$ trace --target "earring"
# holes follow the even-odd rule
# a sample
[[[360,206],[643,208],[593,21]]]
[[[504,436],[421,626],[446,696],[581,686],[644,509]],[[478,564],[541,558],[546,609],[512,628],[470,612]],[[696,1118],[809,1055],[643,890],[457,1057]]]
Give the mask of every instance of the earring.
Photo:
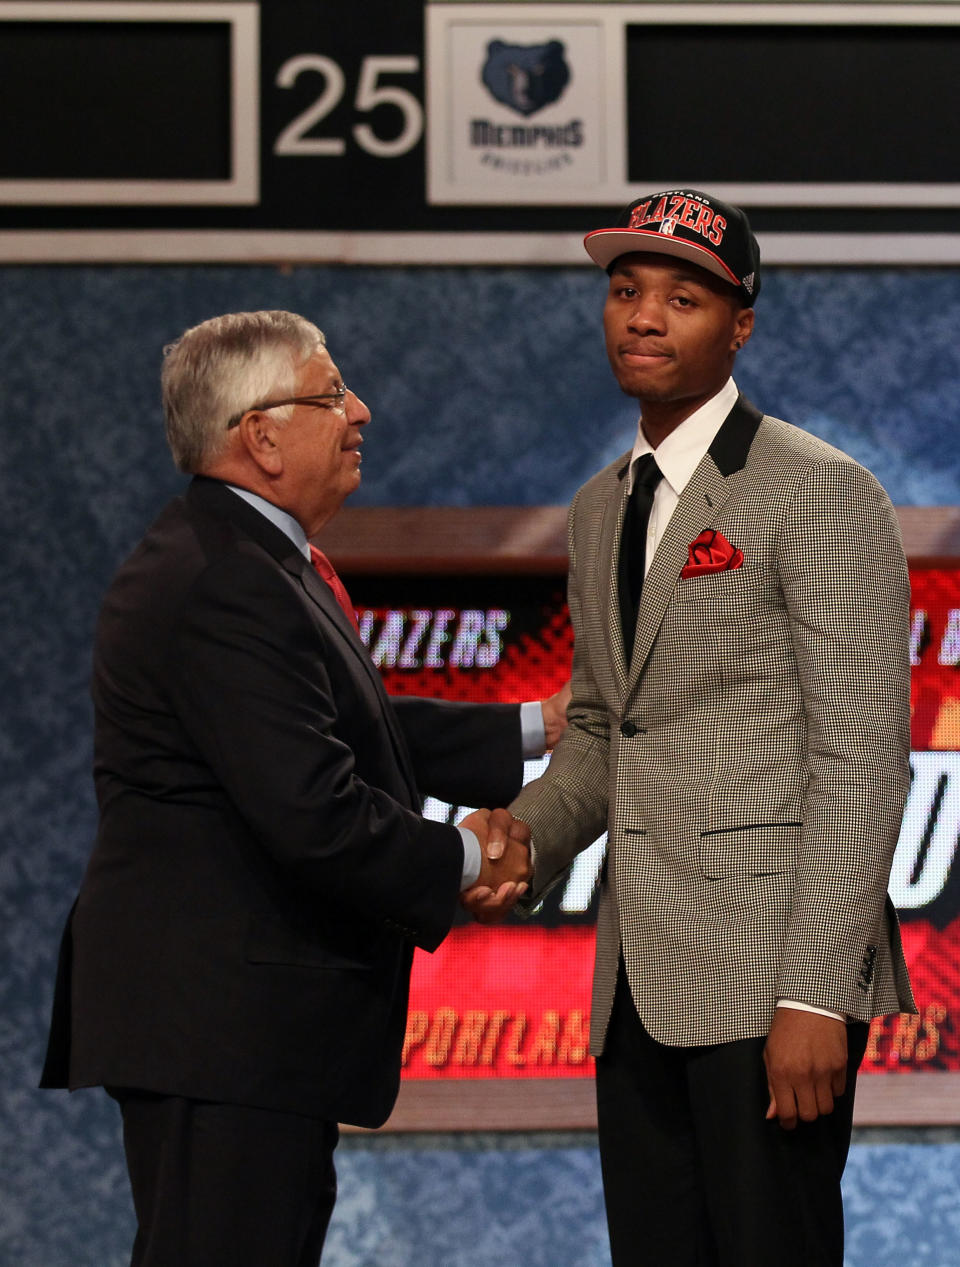
[[[738,339],[734,341],[734,346],[736,350],[741,350],[743,345],[742,340]]]

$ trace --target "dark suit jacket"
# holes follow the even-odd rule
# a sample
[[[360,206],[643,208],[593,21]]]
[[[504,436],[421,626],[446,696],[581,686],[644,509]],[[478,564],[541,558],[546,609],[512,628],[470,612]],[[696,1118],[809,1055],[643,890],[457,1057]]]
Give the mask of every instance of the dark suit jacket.
[[[420,792],[465,804],[505,804],[523,780],[518,710],[388,699],[366,651],[329,590],[284,534],[219,482],[198,479],[163,512],[117,575],[105,598],[96,639],[93,682],[99,835],[65,936],[44,1085],[111,1085],[244,1104],[372,1126],[387,1118],[397,1092],[412,947],[435,948],[449,929],[456,909],[463,855],[458,831],[419,816]]]

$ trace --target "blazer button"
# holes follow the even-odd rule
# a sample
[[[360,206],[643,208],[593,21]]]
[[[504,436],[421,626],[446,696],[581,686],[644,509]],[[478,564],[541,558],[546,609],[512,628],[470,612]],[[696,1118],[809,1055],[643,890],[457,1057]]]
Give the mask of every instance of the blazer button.
[[[634,737],[638,732],[638,727],[632,722],[628,720],[622,723],[620,727],[620,731],[622,735],[628,738]]]

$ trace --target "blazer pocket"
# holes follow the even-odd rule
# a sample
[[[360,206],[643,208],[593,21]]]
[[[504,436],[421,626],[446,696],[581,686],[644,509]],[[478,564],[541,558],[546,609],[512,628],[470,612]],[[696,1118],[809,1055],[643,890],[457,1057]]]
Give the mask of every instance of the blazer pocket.
[[[709,596],[726,596],[757,589],[760,582],[756,569],[743,567],[715,572],[705,572],[679,578],[679,595],[686,601],[703,601]]]
[[[296,931],[281,923],[269,922],[260,922],[250,925],[245,946],[245,959],[252,964],[299,967],[338,971],[368,971],[371,965],[366,962],[347,957],[332,950],[325,944]]]
[[[702,871],[709,878],[721,879],[734,876],[762,876],[789,871],[795,868],[802,827],[800,822],[764,823],[708,831],[701,834],[699,858]]]
[[[758,570],[745,567],[737,570],[706,574],[680,580],[675,591],[678,610],[688,617],[722,623],[739,623],[771,608],[771,596]]]

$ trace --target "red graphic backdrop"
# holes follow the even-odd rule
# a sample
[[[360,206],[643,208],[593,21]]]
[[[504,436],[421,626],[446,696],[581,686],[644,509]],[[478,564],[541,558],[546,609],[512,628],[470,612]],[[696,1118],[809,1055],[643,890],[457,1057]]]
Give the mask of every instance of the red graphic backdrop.
[[[584,897],[552,895],[539,916],[489,929],[461,922],[434,955],[416,954],[404,1057],[405,1076],[418,1078],[581,1077],[593,1075],[587,1048],[594,937],[594,908],[589,883]],[[954,865],[960,824],[960,568],[912,570],[912,718],[915,777],[891,883],[920,1015],[882,1017],[873,1023],[864,1067],[866,1071],[960,1070],[960,868]],[[355,578],[350,584],[365,639],[391,693],[486,701],[516,701],[540,698],[557,690],[569,674],[572,645],[562,582],[558,577],[406,577]],[[426,813],[458,821],[468,807],[427,805]]]

